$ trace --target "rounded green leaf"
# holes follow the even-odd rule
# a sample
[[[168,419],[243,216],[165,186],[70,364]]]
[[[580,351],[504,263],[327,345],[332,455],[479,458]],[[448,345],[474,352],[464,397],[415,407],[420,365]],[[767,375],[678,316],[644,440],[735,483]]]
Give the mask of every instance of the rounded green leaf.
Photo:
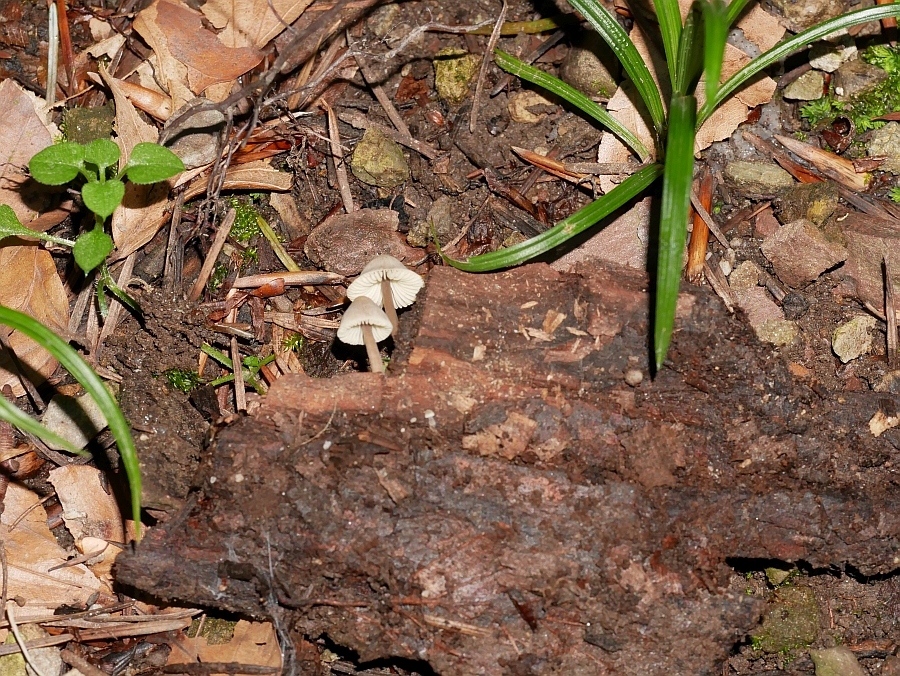
[[[84,148],[79,144],[71,142],[65,142],[49,146],[33,156],[29,163],[29,168],[33,177],[39,182],[48,185],[62,185],[76,178],[83,166],[84,160]]]
[[[99,227],[81,235],[76,241],[73,250],[76,262],[83,271],[88,272],[102,264],[114,247],[113,240]]]
[[[121,156],[121,152],[117,144],[108,139],[98,139],[88,144],[84,147],[84,161],[93,164],[102,169],[115,165]]]
[[[0,205],[0,239],[11,236],[33,235],[34,232],[22,225],[12,208],[7,205]]]
[[[126,186],[120,181],[112,178],[103,183],[95,182],[88,183],[84,185],[81,192],[84,203],[91,211],[99,216],[104,220],[111,215],[122,201]]]
[[[138,143],[134,148],[124,170],[131,182],[139,184],[149,184],[165,180],[185,170],[181,160],[170,150],[156,143]]]

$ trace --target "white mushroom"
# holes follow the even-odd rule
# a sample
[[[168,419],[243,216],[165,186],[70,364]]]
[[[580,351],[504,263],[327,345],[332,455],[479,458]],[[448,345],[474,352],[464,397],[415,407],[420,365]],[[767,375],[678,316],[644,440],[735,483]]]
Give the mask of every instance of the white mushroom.
[[[337,337],[343,342],[350,345],[365,345],[371,372],[384,373],[384,366],[378,348],[377,343],[391,335],[392,325],[386,314],[369,298],[364,295],[354,300],[347,309],[344,314],[337,332]]]
[[[408,269],[397,259],[391,255],[383,254],[373,259],[366,265],[357,279],[348,286],[347,297],[352,301],[362,296],[368,297],[375,303],[383,306],[392,326],[392,334],[397,333],[398,323],[396,309],[406,307],[413,303],[418,292],[424,284],[420,275]]]

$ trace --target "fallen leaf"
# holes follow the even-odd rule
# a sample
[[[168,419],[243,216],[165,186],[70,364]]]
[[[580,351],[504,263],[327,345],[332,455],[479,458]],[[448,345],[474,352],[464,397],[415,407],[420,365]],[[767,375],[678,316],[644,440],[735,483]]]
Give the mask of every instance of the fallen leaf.
[[[168,194],[178,177],[174,177],[167,181],[146,185],[127,183],[123,201],[113,214],[111,222],[113,239],[117,247],[110,260],[125,258],[151,240],[164,222]],[[100,73],[115,98],[117,141],[122,153],[123,166],[136,144],[143,142],[155,143],[158,136],[156,129],[142,120],[116,79],[111,77],[101,66]]]
[[[285,30],[286,26],[292,24],[312,2],[312,0],[208,0],[203,6],[201,10],[215,27],[222,30],[218,37],[228,47],[251,47],[262,48]]]
[[[210,86],[220,83],[230,83],[260,63],[263,57],[259,51],[249,46],[231,47],[223,43],[218,36],[203,26],[203,15],[175,0],[156,0],[154,4],[141,12],[135,22],[134,27],[153,47],[162,64],[165,60],[167,69],[172,65],[169,59],[177,61],[183,68],[175,68],[171,74],[182,84],[186,81],[191,92],[197,96]],[[189,99],[183,101],[170,90],[176,110]],[[257,21],[255,16],[251,15],[245,18],[250,22]]]
[[[823,174],[854,191],[865,191],[870,177],[869,173],[857,173],[852,161],[820,148],[802,142],[791,137],[775,134],[776,140],[793,153],[813,165]]]
[[[223,663],[238,663],[281,668],[281,654],[274,628],[271,623],[250,622],[240,619],[234,627],[232,639],[228,643],[210,645],[205,637],[201,635],[183,640],[179,645],[191,654],[186,654],[184,650],[171,650],[167,664],[181,664],[197,662],[204,663],[216,662]]]
[[[8,597],[20,596],[29,600],[29,604],[38,604],[55,608],[62,604],[83,605],[94,592],[109,593],[109,589],[90,571],[81,564],[49,571],[49,569],[64,563],[68,558],[66,552],[59,545],[47,526],[47,515],[35,494],[26,488],[12,482],[7,489],[4,501],[5,507],[0,522],[5,530],[24,514],[29,511],[10,533],[4,533],[4,544],[8,560],[9,582]]]
[[[0,304],[27,313],[54,331],[67,331],[69,306],[67,295],[57,272],[55,263],[50,253],[34,245],[18,246],[9,245],[0,247]],[[35,385],[39,385],[56,370],[58,363],[46,349],[23,334],[14,331],[10,334],[9,343],[20,363],[24,364],[30,378]],[[0,356],[0,388],[9,383],[15,396],[23,396],[25,392],[4,350]]]
[[[263,160],[230,168],[226,173],[223,190],[260,190],[287,191],[291,189],[294,177],[288,173],[276,170]],[[189,200],[206,191],[206,180],[199,180],[189,187],[185,193],[185,201]]]
[[[27,171],[28,162],[39,151],[52,144],[54,137],[59,135],[58,129],[43,116],[43,100],[24,90],[12,80],[7,79],[0,83],[0,98],[3,102],[3,117],[0,126],[0,157],[2,161],[0,168],[0,204],[9,205],[22,223],[26,224],[57,201],[50,190],[29,178]]]

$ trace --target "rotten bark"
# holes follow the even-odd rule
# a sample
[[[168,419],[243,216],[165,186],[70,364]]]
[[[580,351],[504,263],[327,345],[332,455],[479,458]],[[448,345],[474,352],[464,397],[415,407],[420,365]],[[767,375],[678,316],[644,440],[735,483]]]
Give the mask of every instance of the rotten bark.
[[[866,574],[890,572],[900,565],[900,507],[892,469],[900,460],[898,429],[873,437],[866,423],[879,409],[893,404],[881,393],[847,393],[826,401],[789,377],[781,361],[705,289],[683,287],[669,361],[653,381],[648,377],[648,299],[645,275],[625,268],[591,268],[575,276],[537,265],[481,277],[439,267],[432,274],[414,316],[405,318],[388,378],[358,372],[328,380],[285,376],[242,419],[220,431],[200,470],[194,499],[177,518],[148,535],[135,554],[119,557],[118,579],[159,596],[261,616],[277,615],[298,636],[326,635],[365,661],[392,656],[425,661],[439,674],[711,674],[757,620],[762,604],[749,596],[722,591],[731,573],[725,558],[804,560],[814,567],[851,566]]]

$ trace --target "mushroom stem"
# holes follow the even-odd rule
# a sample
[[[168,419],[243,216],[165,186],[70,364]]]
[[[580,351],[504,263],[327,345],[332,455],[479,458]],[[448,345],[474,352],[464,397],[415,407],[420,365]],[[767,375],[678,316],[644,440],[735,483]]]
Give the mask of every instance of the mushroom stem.
[[[364,344],[366,348],[369,365],[369,371],[375,373],[384,373],[384,366],[371,326],[364,323],[361,327],[363,336]]]
[[[392,327],[391,335],[396,335],[398,331],[398,319],[391,291],[391,282],[386,276],[381,282],[382,300],[385,313],[388,317],[391,323]]]

